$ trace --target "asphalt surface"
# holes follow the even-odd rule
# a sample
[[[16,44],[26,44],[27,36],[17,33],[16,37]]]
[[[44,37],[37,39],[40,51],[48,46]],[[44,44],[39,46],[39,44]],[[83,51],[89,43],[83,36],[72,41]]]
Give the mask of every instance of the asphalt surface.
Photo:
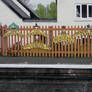
[[[56,58],[42,57],[0,57],[0,64],[92,64],[92,58]]]

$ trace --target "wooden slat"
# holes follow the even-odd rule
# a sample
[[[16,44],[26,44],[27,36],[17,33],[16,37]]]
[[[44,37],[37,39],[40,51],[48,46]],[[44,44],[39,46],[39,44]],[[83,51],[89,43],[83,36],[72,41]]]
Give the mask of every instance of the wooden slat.
[[[68,57],[70,57],[70,43],[68,41]],[[70,27],[68,25],[68,35],[71,35],[69,34],[70,30]]]
[[[90,50],[91,52],[90,53],[92,58],[92,36],[90,36]],[[91,25],[91,29],[92,31],[92,27]]]
[[[44,36],[42,36],[42,42],[44,45]],[[42,56],[44,56],[44,48],[42,51]],[[42,30],[44,33],[44,26],[42,26]]]
[[[86,57],[86,36],[84,36],[84,57]]]
[[[89,48],[90,44],[89,46],[90,38],[89,40],[90,37],[88,35],[87,39],[87,43],[88,41],[87,46],[87,51],[88,49],[87,54],[89,58]]]
[[[84,57],[86,57],[86,36],[84,36]],[[83,31],[84,31],[84,30],[83,29]]]
[[[66,47],[66,41],[65,44],[65,58],[66,56],[66,50],[67,52]],[[65,34],[66,32],[66,25],[65,27]]]
[[[3,38],[5,27],[2,27],[2,39],[1,37],[2,41],[1,40],[2,44],[2,54],[4,57],[4,36]]]
[[[35,55],[35,49],[33,47],[32,51],[34,57]],[[34,37],[35,37],[33,33],[33,44],[35,41]]]
[[[60,41],[58,44],[58,57],[60,57]],[[58,35],[60,35],[60,26],[58,26]]]
[[[13,55],[13,34],[12,36],[12,57]]]
[[[78,58],[80,54],[79,52],[80,50],[80,40],[78,35]]]
[[[38,52],[39,54],[39,58],[41,56],[41,52],[42,52],[40,48]],[[39,35],[39,43],[41,43],[41,35]],[[40,29],[41,29],[41,28],[40,27]]]
[[[74,55],[76,58],[76,36],[74,39]],[[76,33],[76,26],[73,28],[75,29],[74,34]]]
[[[47,26],[45,26],[46,36],[47,34]],[[46,39],[46,45],[48,45],[47,40],[47,36]],[[47,55],[47,49],[46,51],[46,57]]]
[[[80,40],[78,35],[78,58],[79,56],[80,52],[79,54],[80,48]],[[80,30],[79,26],[78,25],[78,34]]]
[[[10,35],[9,37],[9,57],[10,55]]]
[[[28,44],[28,26],[26,27],[27,37],[27,46]],[[27,51],[27,56],[29,56],[28,49]]]
[[[53,43],[54,45],[53,40],[53,26],[52,29],[52,48],[51,46],[52,50],[52,58],[54,55],[53,50],[54,52]]]
[[[80,45],[80,40],[78,35],[78,57],[79,57]],[[80,29],[78,25],[78,34],[80,30]]]
[[[8,49],[7,42],[7,36],[5,39],[5,43],[6,55],[7,57],[7,47]],[[5,31],[7,31],[7,28],[5,28]]]
[[[83,37],[81,35],[81,57],[83,57]]]
[[[50,38],[50,33],[51,27],[49,25],[49,31],[48,29],[49,33],[49,48],[50,46],[50,41],[51,43]],[[50,56],[50,48],[49,50],[49,58]]]
[[[21,56],[23,56],[22,53],[23,53],[22,48],[22,36],[21,39]],[[20,29],[21,29],[21,33],[22,35],[22,30],[23,32],[22,27],[22,25]]]
[[[2,41],[6,41],[2,44],[4,45],[5,53],[4,53],[7,57],[7,37],[2,39],[4,40]],[[4,34],[5,34],[7,30],[7,26],[4,26],[3,33]]]
[[[15,57],[16,55],[16,34],[15,36]]]
[[[57,57],[57,42],[55,45],[55,57]],[[55,25],[55,36],[56,38],[56,33],[57,29],[56,31],[57,27]]]
[[[23,27],[24,35],[24,47],[25,45],[25,26]],[[25,49],[24,51],[24,57],[25,55]]]
[[[71,56],[73,56],[73,43],[71,43]],[[71,26],[71,35],[73,35],[73,26]]]
[[[63,52],[64,54],[63,47],[63,42],[61,42],[61,53],[63,58]],[[63,27],[61,29],[63,32]]]
[[[28,34],[30,34],[32,29],[30,25],[30,33]],[[31,43],[31,34],[30,36],[30,45]],[[30,50],[30,57],[31,55],[31,48]]]
[[[41,56],[41,52],[42,52],[40,48],[39,50],[39,56]],[[39,38],[39,42],[41,43],[41,35]]]
[[[92,56],[92,36],[91,38],[91,58]]]
[[[83,57],[83,37],[81,35],[81,57]],[[81,26],[82,31],[83,30],[83,26]]]
[[[19,44],[19,34],[18,37],[18,57],[19,55],[19,47],[20,49]],[[18,27],[18,31],[19,33],[19,29]]]

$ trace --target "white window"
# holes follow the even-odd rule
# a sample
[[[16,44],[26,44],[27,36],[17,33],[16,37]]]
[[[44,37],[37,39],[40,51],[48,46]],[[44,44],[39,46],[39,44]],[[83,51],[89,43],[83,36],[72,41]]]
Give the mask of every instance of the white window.
[[[76,4],[76,17],[79,18],[86,18],[84,19],[88,18],[92,18],[92,4]]]
[[[77,5],[76,8],[76,17],[80,17],[80,5]]]
[[[88,11],[89,9],[89,17],[92,17],[92,5],[89,5],[88,9],[89,7]]]

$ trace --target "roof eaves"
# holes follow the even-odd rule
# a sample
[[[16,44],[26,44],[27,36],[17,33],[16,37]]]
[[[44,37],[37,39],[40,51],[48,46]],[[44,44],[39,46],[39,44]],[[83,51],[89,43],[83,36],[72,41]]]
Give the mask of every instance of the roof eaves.
[[[16,13],[19,17],[23,19],[28,18],[30,18],[30,16],[28,16],[23,10],[22,11],[20,7],[15,4],[12,0],[2,0],[12,11]]]
[[[41,18],[36,14],[36,12],[35,14],[33,10],[28,8],[21,0],[17,0],[18,2],[30,12],[30,16],[31,14],[33,18],[39,19]],[[33,17],[33,16],[34,16],[35,17]]]

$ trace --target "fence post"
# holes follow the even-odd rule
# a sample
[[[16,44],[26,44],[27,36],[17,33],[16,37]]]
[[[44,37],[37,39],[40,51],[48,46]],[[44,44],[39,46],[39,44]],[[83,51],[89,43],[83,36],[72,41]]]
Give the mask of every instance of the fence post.
[[[74,55],[76,58],[76,37],[74,37]],[[76,34],[76,29],[77,27],[75,25],[74,30],[74,34]]]
[[[86,47],[87,45],[86,40],[86,36],[84,36],[84,57],[86,57]],[[83,31],[87,30],[86,29],[85,27]]]
[[[90,40],[91,44],[90,42],[91,46],[90,44],[91,48],[90,46],[91,52],[91,58],[92,56],[92,35],[90,38],[91,42]],[[91,25],[91,29],[92,31],[92,27]]]
[[[2,46],[1,47],[2,43],[1,39],[2,33],[2,25],[0,25],[0,54],[1,52],[1,48]]]
[[[68,57],[70,57],[70,43],[68,41]],[[70,35],[70,26],[68,26],[68,35]]]
[[[42,56],[44,56],[44,54],[45,50],[43,48],[42,52]],[[42,42],[44,45],[44,36],[42,36]],[[44,26],[42,26],[42,30],[44,33]]]
[[[83,36],[81,36],[81,59],[83,56]],[[82,25],[81,27],[82,31],[84,28]]]
[[[21,56],[23,56],[23,51],[25,50],[22,50],[22,43],[23,45],[22,36],[21,39]],[[22,35],[23,32],[23,27],[21,25],[20,29]]]
[[[73,47],[74,49],[73,44],[72,42],[71,45],[71,57],[73,57],[74,53],[73,52]],[[73,26],[71,26],[71,35],[73,35]]]
[[[49,26],[49,47],[52,47],[52,26]],[[49,57],[51,54],[51,50],[49,48]]]
[[[65,49],[64,47],[65,51],[64,50],[65,54],[64,52],[65,56],[66,57],[67,46],[65,41]],[[65,34],[66,32],[67,27],[65,25]]]
[[[7,45],[8,41],[7,43],[8,38],[6,36],[5,41],[5,48],[4,46],[5,50],[6,57],[8,53],[6,52],[8,52],[7,50],[8,46]],[[5,24],[4,34],[5,32],[6,30],[7,32],[7,26]]]
[[[55,57],[57,57],[57,43],[55,43]],[[57,36],[56,31],[57,33],[57,27],[55,25],[55,38]]]
[[[4,35],[5,26],[2,27],[1,38],[1,46],[2,56],[4,56],[4,39],[3,35]]]
[[[58,57],[60,57],[60,41],[58,44]],[[58,35],[60,35],[60,26],[58,26]]]
[[[78,46],[78,58],[80,54],[80,40],[78,35],[78,44],[77,42]],[[79,25],[78,28],[78,34],[80,30],[80,29]]]
[[[52,25],[52,29],[51,32],[52,30],[51,34],[52,33],[51,37],[52,41],[52,47],[51,45],[52,49],[51,47],[52,51],[52,58],[54,56],[53,49],[54,51],[53,44],[53,27]]]
[[[48,27],[47,29],[47,27],[48,26],[45,26],[45,31],[47,36]],[[46,45],[48,45],[47,39],[48,41],[48,35],[46,38]],[[47,57],[47,52],[48,52],[46,49],[46,55]]]

